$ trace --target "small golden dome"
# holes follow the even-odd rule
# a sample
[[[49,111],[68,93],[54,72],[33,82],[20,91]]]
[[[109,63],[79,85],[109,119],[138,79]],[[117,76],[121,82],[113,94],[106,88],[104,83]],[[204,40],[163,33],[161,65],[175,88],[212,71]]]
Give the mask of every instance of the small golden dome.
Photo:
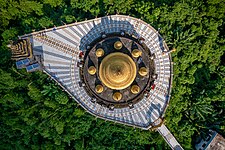
[[[131,90],[132,93],[135,94],[136,94],[140,92],[140,87],[137,85],[132,85]]]
[[[114,44],[114,47],[116,50],[120,50],[122,47],[123,46],[121,42],[120,41],[116,41]]]
[[[134,49],[132,52],[132,56],[135,58],[137,58],[142,55],[142,51],[137,49]]]
[[[104,89],[102,85],[98,85],[95,87],[95,91],[98,93],[102,93]]]
[[[120,101],[122,98],[122,94],[119,92],[115,92],[113,95],[113,99],[116,101]]]
[[[98,48],[96,51],[96,53],[95,53],[97,57],[102,57],[104,54],[104,50],[102,48]]]
[[[92,75],[94,75],[96,72],[96,68],[94,66],[90,66],[88,69],[88,73]]]
[[[141,76],[146,76],[148,73],[148,69],[145,67],[141,67],[138,72]]]

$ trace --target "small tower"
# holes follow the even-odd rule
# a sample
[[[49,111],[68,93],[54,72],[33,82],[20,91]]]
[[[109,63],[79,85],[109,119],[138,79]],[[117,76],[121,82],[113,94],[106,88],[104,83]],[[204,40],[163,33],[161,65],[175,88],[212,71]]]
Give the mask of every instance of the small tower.
[[[40,61],[41,61],[39,56],[34,56],[33,53],[32,45],[29,38],[23,38],[25,39],[20,39],[16,41],[12,42],[12,40],[8,46],[11,49],[12,53],[11,59],[16,60],[16,65],[17,69],[19,69],[26,68],[27,72],[32,72],[37,70],[41,70],[41,68]]]

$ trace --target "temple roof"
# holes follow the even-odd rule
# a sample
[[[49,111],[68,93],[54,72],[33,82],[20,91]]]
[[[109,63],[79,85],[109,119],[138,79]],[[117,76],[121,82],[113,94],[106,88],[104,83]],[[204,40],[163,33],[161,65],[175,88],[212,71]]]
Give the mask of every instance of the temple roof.
[[[139,19],[127,16],[119,15],[113,15],[71,24],[44,30],[21,36],[20,39],[26,39],[30,41],[32,46],[33,56],[41,56],[41,64],[43,67],[43,71],[49,75],[53,79],[73,98],[86,110],[97,117],[145,129],[150,129],[156,120],[162,118],[168,105],[170,97],[172,77],[172,61],[169,53],[166,53],[169,51],[164,41],[157,31],[153,27]],[[85,88],[86,85],[82,82],[80,68],[82,68],[83,59],[82,55],[85,55],[86,52],[93,47],[92,43],[97,39],[103,39],[112,34],[120,34],[120,36],[129,36],[137,40],[138,43],[149,50],[149,59],[154,61],[154,74],[152,77],[154,79],[147,91],[141,99],[134,103],[130,103],[129,106],[120,108],[112,108],[113,106],[107,106],[97,103],[96,101]]]

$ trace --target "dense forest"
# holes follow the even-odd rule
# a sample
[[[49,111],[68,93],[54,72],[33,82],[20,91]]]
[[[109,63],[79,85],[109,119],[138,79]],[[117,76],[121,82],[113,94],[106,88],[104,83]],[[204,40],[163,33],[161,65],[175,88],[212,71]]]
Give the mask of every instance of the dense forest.
[[[17,70],[15,66],[15,62],[10,59],[10,52],[7,46],[8,42],[17,38],[17,36],[47,28],[77,21],[81,21],[112,14],[124,14],[136,17],[141,19],[152,25],[156,29],[161,28],[160,33],[164,38],[169,47],[177,49],[172,55],[174,66],[174,75],[172,95],[170,105],[166,113],[166,124],[170,130],[185,149],[194,149],[194,142],[197,136],[206,134],[209,129],[214,129],[225,137],[225,24],[225,0],[0,0],[0,74],[0,149],[94,149],[98,150],[121,149],[139,150],[144,149],[171,149],[157,132],[144,131],[121,125],[95,118],[83,110],[75,101],[71,99],[52,81],[48,79],[47,75],[41,72],[28,73],[24,70]]]

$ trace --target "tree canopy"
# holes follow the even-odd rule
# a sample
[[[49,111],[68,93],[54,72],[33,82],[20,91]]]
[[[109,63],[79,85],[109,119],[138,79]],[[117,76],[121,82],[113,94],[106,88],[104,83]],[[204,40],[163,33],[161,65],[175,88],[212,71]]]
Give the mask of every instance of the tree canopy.
[[[70,23],[117,13],[133,16],[141,19],[152,25],[156,29],[160,28],[160,33],[164,38],[170,49],[175,48],[176,52],[171,55],[174,63],[174,76],[171,102],[165,115],[167,126],[185,149],[193,149],[195,137],[209,129],[213,129],[225,136],[225,53],[225,4],[224,0],[187,0],[183,1],[179,0],[94,0],[39,0],[0,0],[0,41],[0,115],[0,149],[97,149],[95,150],[103,149],[170,149],[163,139],[158,133],[145,131],[128,127],[98,119],[90,115],[81,108],[75,101],[71,99],[42,72],[28,73],[24,70],[17,70],[14,62],[10,60],[10,52],[6,45],[9,41],[17,38],[17,36],[57,25],[62,25],[62,22]]]

